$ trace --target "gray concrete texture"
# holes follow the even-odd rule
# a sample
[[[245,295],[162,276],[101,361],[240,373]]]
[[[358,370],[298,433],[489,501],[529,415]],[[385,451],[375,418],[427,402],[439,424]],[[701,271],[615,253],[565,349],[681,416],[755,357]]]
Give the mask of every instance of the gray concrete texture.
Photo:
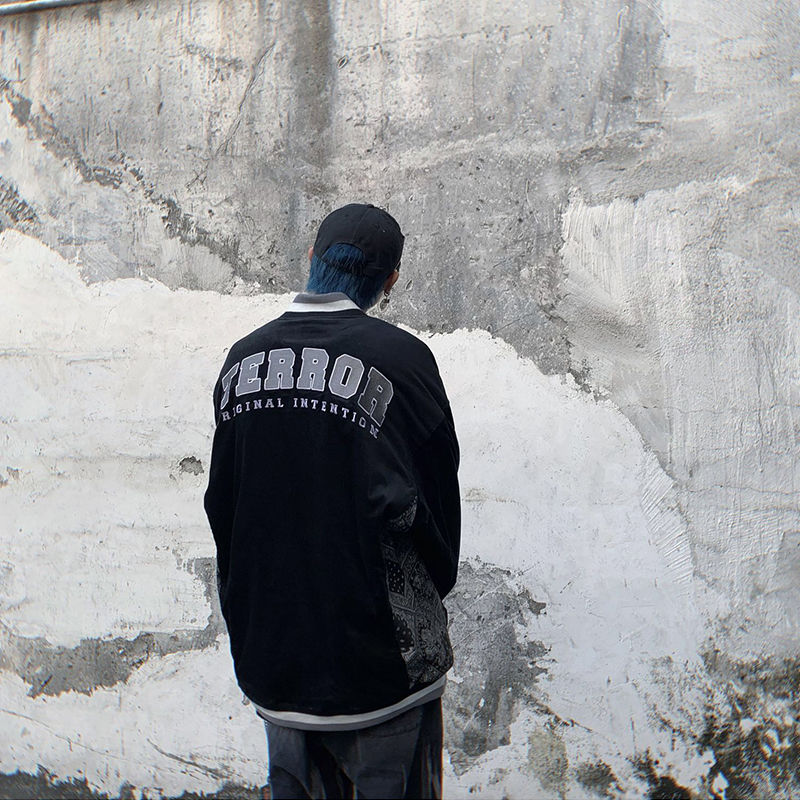
[[[14,152],[14,136],[0,134],[0,225],[32,235],[79,265],[87,283],[148,275],[170,286],[246,295],[300,288],[314,228],[332,206],[361,198],[388,207],[407,235],[402,274],[388,316],[425,332],[480,327],[507,341],[546,374],[570,374],[592,397],[610,400],[630,420],[674,484],[692,555],[684,570],[701,582],[720,610],[709,622],[706,664],[713,679],[705,728],[675,731],[717,754],[706,788],[723,768],[733,797],[798,794],[799,556],[800,324],[798,317],[800,226],[800,9],[796,2],[699,0],[435,2],[290,0],[266,2],[114,1],[0,19],[1,125],[24,133],[31,147]],[[521,696],[535,686],[545,645],[519,639],[511,617],[538,613],[534,599],[513,593],[485,602],[493,646],[462,651],[496,700],[477,717],[468,715],[478,683],[463,685],[450,710],[455,766],[506,740],[514,709],[499,684]],[[15,666],[36,694],[121,682],[144,654],[206,646],[179,638],[107,643],[121,658],[100,677],[88,677],[62,652],[35,640],[9,643],[0,666]],[[564,796],[568,769],[554,732],[531,742],[532,767],[552,796]],[[575,765],[577,783],[598,796],[616,796],[620,784],[606,764]],[[637,768],[654,797],[681,787],[643,755]],[[457,604],[497,575],[470,566]],[[776,729],[787,746],[767,753],[755,738],[760,729]],[[455,613],[455,630],[469,629],[469,614]],[[219,620],[210,616],[205,638],[218,636]],[[744,716],[756,720],[755,733],[736,724]]]

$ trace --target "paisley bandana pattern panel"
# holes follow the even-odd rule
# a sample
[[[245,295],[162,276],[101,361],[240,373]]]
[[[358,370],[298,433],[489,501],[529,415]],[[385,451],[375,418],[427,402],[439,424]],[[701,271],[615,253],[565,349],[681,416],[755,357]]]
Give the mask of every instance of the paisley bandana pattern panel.
[[[410,688],[421,687],[437,679],[453,665],[453,655],[447,629],[447,615],[431,578],[408,534],[397,530],[410,527],[416,508],[415,502],[402,517],[392,521],[382,543],[388,590],[398,645],[406,666]]]

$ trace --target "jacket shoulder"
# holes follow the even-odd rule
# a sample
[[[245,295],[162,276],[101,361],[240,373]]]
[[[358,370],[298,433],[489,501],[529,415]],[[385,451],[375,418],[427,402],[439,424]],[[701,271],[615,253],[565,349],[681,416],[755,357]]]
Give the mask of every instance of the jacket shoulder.
[[[392,353],[395,358],[407,357],[414,362],[427,362],[435,365],[435,358],[430,348],[424,341],[414,334],[384,320],[373,317],[367,317],[372,328],[376,339],[382,345],[392,347]]]
[[[234,342],[230,349],[231,352],[242,352],[251,349],[253,345],[261,342],[275,328],[280,318],[276,318],[253,330],[244,336]]]

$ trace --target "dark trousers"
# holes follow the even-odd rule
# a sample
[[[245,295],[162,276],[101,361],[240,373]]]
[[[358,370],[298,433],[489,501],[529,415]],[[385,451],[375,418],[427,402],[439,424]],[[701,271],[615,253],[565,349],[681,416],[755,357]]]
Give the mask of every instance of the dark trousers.
[[[436,699],[405,712],[383,723],[353,731],[304,731],[266,723],[269,758],[269,781],[271,796],[274,800],[340,798],[362,798],[371,800],[381,798],[441,798],[443,733],[441,699]]]

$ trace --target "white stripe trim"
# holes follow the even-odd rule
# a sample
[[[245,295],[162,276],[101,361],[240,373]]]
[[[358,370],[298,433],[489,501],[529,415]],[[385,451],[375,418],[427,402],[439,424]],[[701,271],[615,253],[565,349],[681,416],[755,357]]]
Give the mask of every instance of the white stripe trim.
[[[276,725],[304,730],[350,730],[367,727],[386,721],[418,705],[441,696],[445,687],[446,675],[442,675],[437,681],[390,706],[361,714],[324,716],[308,714],[299,712],[273,711],[254,704],[259,715],[264,719]]]
[[[330,312],[355,309],[356,310],[361,310],[358,305],[345,295],[337,292],[329,295],[312,295],[304,293],[297,295],[287,309],[287,311],[294,312]]]

